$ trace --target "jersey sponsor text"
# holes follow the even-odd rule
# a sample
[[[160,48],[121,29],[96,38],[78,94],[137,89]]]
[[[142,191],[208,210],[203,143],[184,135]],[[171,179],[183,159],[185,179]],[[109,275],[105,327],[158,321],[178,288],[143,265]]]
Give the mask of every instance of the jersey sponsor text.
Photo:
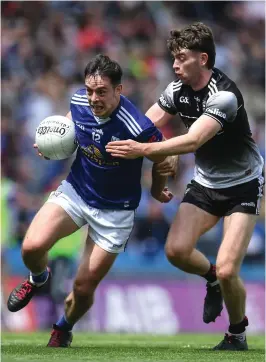
[[[208,112],[214,115],[216,115],[222,117],[224,119],[226,119],[226,114],[222,112],[217,108],[207,108],[205,112]]]

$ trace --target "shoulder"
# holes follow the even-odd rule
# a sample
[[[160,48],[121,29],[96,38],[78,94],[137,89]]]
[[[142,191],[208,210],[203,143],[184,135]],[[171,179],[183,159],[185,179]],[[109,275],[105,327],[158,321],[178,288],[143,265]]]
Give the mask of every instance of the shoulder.
[[[89,106],[88,99],[86,93],[86,89],[84,88],[80,88],[72,95],[70,103],[76,105],[80,105]]]
[[[214,90],[216,85],[217,90],[222,91],[228,91],[235,94],[238,99],[239,96],[243,97],[242,96],[241,92],[235,82],[227,76],[227,75],[217,68],[214,68],[213,71],[213,76],[211,79],[210,84],[212,84],[214,86],[212,87]]]
[[[235,114],[237,110],[238,106],[238,101],[236,96],[233,92],[229,91],[225,91],[221,90],[211,95],[208,100],[206,106],[206,110],[205,112],[211,111],[212,107],[218,111],[216,112],[221,111],[227,113],[231,113]]]
[[[172,81],[172,82],[168,84],[163,93],[173,99],[175,93],[179,91],[182,87],[183,85],[181,81],[182,80],[176,79],[178,80]]]
[[[77,95],[80,96],[84,96],[85,98],[86,94],[86,89],[87,88],[83,87],[78,89],[74,92],[73,96]]]
[[[235,94],[231,91],[227,90],[226,91],[222,90],[218,90],[217,92],[211,95],[208,99],[207,104],[213,103],[226,104],[232,104],[236,103],[237,105],[237,98]]]
[[[231,122],[235,119],[237,112],[238,107],[238,103],[237,98],[235,94],[229,91],[219,91],[214,94],[210,96],[207,102],[206,107],[204,114],[211,116],[211,117],[219,120],[223,125],[224,121]]]
[[[237,101],[238,107],[243,106],[244,104],[244,100],[240,90],[239,89],[234,81],[230,79],[227,75],[220,70],[214,67],[213,71],[213,75],[210,80],[208,87],[209,93],[208,92],[209,100],[213,96],[218,93],[219,95],[219,99],[224,100],[230,100],[236,99]]]
[[[137,137],[145,130],[153,125],[152,121],[141,112],[127,97],[123,96],[121,96],[121,102],[120,107],[116,115],[116,116],[125,126],[129,132],[129,133],[135,137]]]
[[[138,130],[141,130],[141,127],[143,123],[143,119],[145,118],[144,114],[125,96],[121,95],[121,99],[119,111],[118,110],[117,116],[120,120],[127,124],[131,125],[134,129],[136,126]]]
[[[173,81],[170,83],[168,85],[165,89],[161,94],[157,102],[160,107],[165,111],[170,114],[175,115],[177,112],[176,101],[181,90],[183,86],[182,82],[181,81],[177,79],[177,80]]]

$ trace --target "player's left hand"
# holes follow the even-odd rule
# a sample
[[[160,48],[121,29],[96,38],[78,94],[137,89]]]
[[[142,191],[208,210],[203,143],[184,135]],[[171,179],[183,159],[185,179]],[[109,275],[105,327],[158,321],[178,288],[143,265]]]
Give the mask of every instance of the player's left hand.
[[[155,169],[158,174],[162,176],[171,176],[174,178],[176,178],[177,174],[178,164],[179,156],[177,155],[173,156],[168,156],[164,161],[155,164]]]
[[[167,203],[171,201],[173,197],[173,194],[169,191],[168,187],[165,187],[162,192],[158,195],[154,195],[156,194],[152,193],[153,198],[162,203]]]
[[[128,139],[130,140],[125,140],[109,142],[106,146],[106,151],[112,155],[114,157],[122,158],[127,159],[135,159],[139,157],[143,157],[144,155],[144,145],[135,141]]]

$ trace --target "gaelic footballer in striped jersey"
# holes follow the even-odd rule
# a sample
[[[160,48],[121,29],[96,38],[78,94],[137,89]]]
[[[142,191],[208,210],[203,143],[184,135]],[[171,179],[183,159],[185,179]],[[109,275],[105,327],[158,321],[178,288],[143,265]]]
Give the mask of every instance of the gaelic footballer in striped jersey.
[[[154,142],[162,140],[162,134],[147,117],[143,114],[124,96],[119,93],[117,97],[117,106],[111,113],[113,98],[109,96],[109,92],[116,92],[107,78],[88,76],[85,81],[85,87],[77,90],[71,99],[70,107],[71,115],[76,127],[76,141],[78,145],[77,155],[67,180],[87,204],[96,208],[133,210],[138,206],[141,194],[140,179],[141,174],[142,158],[126,161],[112,157],[105,149],[106,144],[113,140],[124,140],[129,138],[141,142]],[[98,91],[99,97],[95,96]]]
[[[158,105],[168,113],[174,115],[178,114],[188,130],[201,115],[206,115],[212,118],[220,124],[221,128],[214,138],[197,149],[195,153],[195,180],[204,186],[212,188],[224,188],[229,187],[250,181],[257,177],[261,176],[263,164],[258,148],[252,137],[242,95],[235,83],[230,79],[220,70],[214,67],[210,78],[206,85],[202,89],[195,91],[181,78],[169,84],[158,100]]]
[[[29,277],[11,292],[8,302],[8,309],[13,312],[18,311],[26,306],[37,291],[41,287],[50,279],[51,275],[47,267],[47,253],[57,240],[69,235],[84,225],[88,225],[88,233],[82,259],[74,283],[73,290],[65,300],[65,314],[54,324],[48,347],[69,347],[72,341],[72,327],[92,306],[94,299],[94,293],[99,283],[109,271],[117,255],[125,250],[127,242],[133,229],[135,212],[141,198],[141,179],[142,157],[135,160],[123,160],[112,157],[105,149],[106,144],[111,141],[123,140],[128,138],[141,142],[156,142],[162,140],[162,135],[149,118],[137,109],[127,98],[122,95],[122,70],[118,63],[103,55],[98,55],[89,62],[85,70],[85,87],[77,90],[70,100],[70,111],[66,116],[74,121],[75,127],[77,150],[76,156],[68,176],[49,197],[32,222],[29,235],[24,239],[22,246],[23,259],[30,271]],[[151,193],[159,202],[169,202],[173,196],[165,187],[166,177],[152,172],[153,177]],[[157,162],[164,161],[165,157],[160,156],[150,159]]]
[[[173,66],[177,79],[169,84],[157,101],[146,113],[156,126],[163,125],[174,120],[175,114],[179,116],[189,131],[185,134],[162,142],[150,144],[142,144],[131,140],[110,142],[106,149],[114,156],[123,159],[133,159],[137,157],[161,155],[170,156],[195,153],[195,170],[193,178],[187,187],[182,201],[169,232],[165,248],[168,259],[174,266],[186,272],[204,277],[207,281],[207,293],[204,301],[203,314],[203,322],[208,323],[214,322],[222,311],[224,299],[229,317],[229,328],[223,339],[213,350],[244,350],[248,349],[245,331],[248,324],[245,308],[246,292],[238,275],[260,210],[260,202],[263,195],[264,177],[263,173],[264,161],[252,136],[242,95],[236,84],[220,70],[214,67],[216,54],[214,38],[211,29],[203,23],[195,23],[180,29],[171,31],[167,44],[173,59]],[[217,255],[216,266],[212,265],[208,260],[196,247],[198,239],[215,225],[221,218],[225,219],[222,241]]]

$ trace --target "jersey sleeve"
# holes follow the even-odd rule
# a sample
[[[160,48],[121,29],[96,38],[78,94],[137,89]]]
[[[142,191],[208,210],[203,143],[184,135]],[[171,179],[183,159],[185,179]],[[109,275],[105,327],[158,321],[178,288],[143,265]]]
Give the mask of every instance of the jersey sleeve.
[[[166,112],[172,115],[175,115],[178,111],[174,101],[174,93],[180,89],[182,85],[183,84],[179,81],[175,81],[175,82],[170,83],[160,96],[159,100],[157,102],[160,107]]]
[[[150,119],[135,107],[131,106],[131,110],[127,109],[122,105],[116,117],[124,124],[126,132],[125,139],[129,138],[137,141],[142,143],[151,142],[161,141],[163,137],[161,133]]]
[[[162,141],[163,137],[162,133],[161,133],[155,125],[149,119],[149,123],[148,125],[146,121],[146,128],[140,133],[136,139],[136,141],[140,142],[141,143],[145,143],[158,142]]]
[[[223,129],[225,124],[233,122],[236,116],[237,112],[238,104],[237,99],[234,93],[226,91],[219,91],[211,96],[208,100],[206,104],[206,108],[203,114],[207,115],[213,118],[218,122],[219,122]]]
[[[89,107],[89,103],[86,95],[86,91],[85,88],[84,88],[77,90],[72,96],[70,102],[70,110],[73,117],[72,118],[78,117],[76,116],[78,115],[82,115],[86,114],[87,110],[87,107]]]

